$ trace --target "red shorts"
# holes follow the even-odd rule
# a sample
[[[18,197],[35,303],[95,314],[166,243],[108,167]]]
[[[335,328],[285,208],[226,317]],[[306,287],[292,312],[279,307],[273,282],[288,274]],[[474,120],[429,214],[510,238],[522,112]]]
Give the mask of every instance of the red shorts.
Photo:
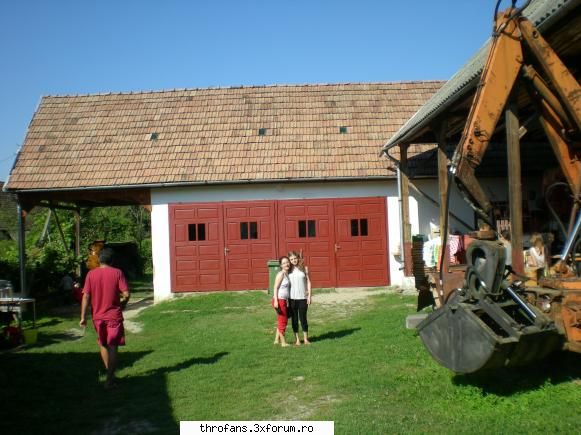
[[[277,313],[277,329],[284,335],[287,325],[288,321],[288,301],[283,299],[278,299],[278,303],[279,311],[281,311]],[[272,304],[274,307],[274,299],[272,299]]]
[[[92,320],[98,337],[97,340],[100,345],[106,347],[125,345],[125,341],[123,321],[121,320]]]

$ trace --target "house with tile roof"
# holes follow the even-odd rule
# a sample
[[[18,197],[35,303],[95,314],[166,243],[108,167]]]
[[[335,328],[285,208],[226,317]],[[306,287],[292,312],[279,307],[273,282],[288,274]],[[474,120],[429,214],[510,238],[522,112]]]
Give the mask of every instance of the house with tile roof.
[[[63,201],[81,206],[101,206],[115,204],[143,204],[151,209],[155,298],[160,300],[178,292],[267,288],[268,280],[267,261],[293,250],[303,253],[316,287],[372,286],[402,283],[403,276],[397,258],[400,223],[395,165],[379,156],[377,150],[443,85],[439,80],[393,83],[265,86],[175,90],[152,92],[43,97],[31,121],[5,190],[15,194],[24,209]],[[438,207],[426,202],[431,212],[423,213],[424,221],[419,223],[417,210],[425,200],[419,196],[412,207],[412,227],[425,233],[430,219],[437,220]],[[410,146],[408,152],[421,170],[422,156],[427,155],[434,145]]]

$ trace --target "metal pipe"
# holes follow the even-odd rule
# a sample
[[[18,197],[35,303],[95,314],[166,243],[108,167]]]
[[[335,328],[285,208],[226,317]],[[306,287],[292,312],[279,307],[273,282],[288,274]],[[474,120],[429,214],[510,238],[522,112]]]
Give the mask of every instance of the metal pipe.
[[[576,239],[581,228],[581,213],[579,213],[573,230],[569,235],[568,239],[566,241],[565,245],[561,254],[561,260],[564,261],[568,257]]]
[[[510,296],[525,312],[531,319],[531,320],[535,321],[537,317],[537,316],[531,308],[529,308],[525,302],[514,292],[510,286],[506,289],[507,292]]]
[[[20,290],[22,297],[26,297],[28,295],[26,283],[26,263],[25,240],[25,219],[23,214],[23,210],[19,201],[17,204],[18,235],[19,262],[20,284]]]

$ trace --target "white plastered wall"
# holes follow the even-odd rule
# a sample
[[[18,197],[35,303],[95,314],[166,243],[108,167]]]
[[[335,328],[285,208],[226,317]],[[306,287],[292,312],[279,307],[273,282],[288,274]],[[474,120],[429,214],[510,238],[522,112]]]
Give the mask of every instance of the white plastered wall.
[[[389,247],[388,258],[390,270],[390,279],[392,286],[405,284],[400,264],[391,253],[398,249],[400,238],[399,206],[397,194],[397,184],[395,180],[382,181],[339,183],[341,182],[250,185],[208,186],[198,186],[186,188],[169,188],[151,189],[152,211],[151,215],[154,276],[154,297],[156,302],[171,297],[171,276],[168,204],[175,203],[266,200],[305,199],[339,198],[382,196],[387,198],[388,239]],[[410,197],[410,218],[414,235],[420,231],[419,216],[428,213],[422,220],[437,218],[438,212],[433,206],[420,214],[419,203],[415,197]]]

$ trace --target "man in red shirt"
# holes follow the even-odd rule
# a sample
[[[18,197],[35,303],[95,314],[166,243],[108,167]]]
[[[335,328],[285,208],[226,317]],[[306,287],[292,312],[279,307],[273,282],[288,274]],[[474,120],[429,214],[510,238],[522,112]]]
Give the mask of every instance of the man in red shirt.
[[[80,326],[86,326],[85,315],[90,302],[92,309],[93,324],[97,333],[101,356],[107,372],[107,379],[104,388],[111,388],[115,386],[115,371],[117,364],[118,346],[125,344],[122,310],[129,299],[129,291],[127,283],[122,271],[111,266],[114,252],[110,248],[106,248],[101,251],[99,256],[100,266],[90,271],[87,275],[83,291],[83,297],[81,305],[81,315]]]

